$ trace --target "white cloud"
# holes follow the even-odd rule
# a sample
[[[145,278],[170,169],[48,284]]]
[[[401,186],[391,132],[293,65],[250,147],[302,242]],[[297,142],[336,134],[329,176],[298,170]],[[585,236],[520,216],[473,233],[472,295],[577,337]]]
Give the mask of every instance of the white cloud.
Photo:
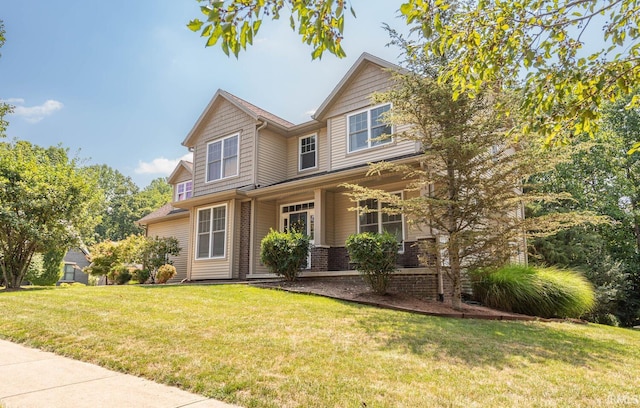
[[[24,106],[25,100],[21,98],[10,98],[3,101],[14,106],[13,115],[24,118],[27,121],[31,123],[36,123],[64,107],[63,103],[55,100],[46,100],[43,104],[34,106]]]
[[[192,161],[192,153],[188,153],[177,159],[169,159],[162,157],[156,158],[149,162],[139,161],[137,168],[134,170],[136,174],[152,174],[163,175],[167,176],[171,174],[178,164],[180,160]]]

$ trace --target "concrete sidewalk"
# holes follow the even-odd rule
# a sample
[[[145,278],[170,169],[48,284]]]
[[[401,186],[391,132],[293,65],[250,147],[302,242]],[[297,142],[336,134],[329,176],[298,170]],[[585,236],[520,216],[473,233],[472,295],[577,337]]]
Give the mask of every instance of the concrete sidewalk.
[[[237,407],[171,387],[133,376],[111,371],[98,366],[59,356],[6,341],[0,340],[0,407],[9,408],[63,408],[95,408],[108,407],[175,408],[179,407],[198,408],[228,408]]]

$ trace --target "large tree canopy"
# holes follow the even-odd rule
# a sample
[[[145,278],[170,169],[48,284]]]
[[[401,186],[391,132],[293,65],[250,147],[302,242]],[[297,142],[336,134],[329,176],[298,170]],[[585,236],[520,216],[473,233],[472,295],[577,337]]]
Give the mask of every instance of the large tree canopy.
[[[0,137],[5,137],[6,128],[8,124],[6,120],[4,120],[4,116],[11,113],[12,107],[8,104],[0,100]],[[5,34],[4,25],[1,19],[0,22],[0,49],[4,45],[5,41]]]
[[[442,73],[441,80],[452,83],[455,98],[463,93],[476,94],[486,85],[501,79],[503,86],[522,88],[523,96],[520,108],[528,120],[517,124],[517,131],[542,133],[549,143],[596,129],[602,103],[628,94],[632,85],[640,82],[640,0],[524,0],[515,2],[494,0],[469,1],[451,0],[408,0],[398,7],[407,24],[426,38],[426,50],[436,55],[445,53],[453,56],[449,68]],[[236,55],[254,40],[263,19],[278,19],[283,8],[290,10],[290,24],[301,36],[303,41],[313,46],[312,58],[320,58],[325,50],[342,58],[345,54],[342,46],[345,8],[350,8],[348,0],[311,1],[307,0],[232,0],[222,1],[196,0],[207,5],[200,7],[206,17],[204,22],[196,18],[188,26],[207,39],[207,47],[220,43],[224,52]],[[629,106],[639,106],[640,98],[634,98]],[[444,12],[451,16],[443,19]],[[640,148],[637,140],[634,148]]]
[[[24,141],[17,141],[12,143],[0,142],[0,266],[7,288],[19,288],[34,253],[43,253],[53,249],[65,250],[74,245],[78,245],[82,236],[92,229],[95,219],[92,215],[96,210],[97,204],[96,185],[79,171],[76,160],[68,157],[67,150],[60,147],[43,148]]]

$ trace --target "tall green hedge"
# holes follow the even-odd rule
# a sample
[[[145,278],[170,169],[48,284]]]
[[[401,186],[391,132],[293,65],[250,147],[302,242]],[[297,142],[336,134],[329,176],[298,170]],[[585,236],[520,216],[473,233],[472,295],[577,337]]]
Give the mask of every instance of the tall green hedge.
[[[261,262],[277,275],[282,276],[288,281],[295,281],[301,268],[306,265],[310,247],[310,238],[304,234],[291,229],[289,232],[280,232],[272,230],[261,240]]]

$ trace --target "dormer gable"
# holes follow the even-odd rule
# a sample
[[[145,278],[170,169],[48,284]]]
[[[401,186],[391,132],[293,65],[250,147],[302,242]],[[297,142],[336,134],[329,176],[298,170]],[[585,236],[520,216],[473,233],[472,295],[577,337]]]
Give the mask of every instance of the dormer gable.
[[[358,81],[364,81],[371,80],[367,77],[378,76],[390,77],[388,70],[402,70],[402,68],[392,63],[367,53],[363,53],[345,75],[316,111],[312,118],[319,121],[325,121],[337,103],[341,102],[347,105],[354,104],[348,101],[340,101],[344,95],[355,93],[349,91],[359,86]],[[369,94],[360,96],[369,101],[372,95]],[[362,101],[354,101],[357,103]]]
[[[242,112],[257,122],[267,122],[271,125],[284,131],[294,126],[293,124],[232,94],[221,89],[218,89],[182,143],[185,147],[193,148],[196,143],[197,137],[201,129],[206,123],[208,118],[221,103],[229,103]]]
[[[189,161],[184,160],[180,160],[180,161],[167,180],[168,183],[173,185],[174,184],[193,178],[193,163]]]

